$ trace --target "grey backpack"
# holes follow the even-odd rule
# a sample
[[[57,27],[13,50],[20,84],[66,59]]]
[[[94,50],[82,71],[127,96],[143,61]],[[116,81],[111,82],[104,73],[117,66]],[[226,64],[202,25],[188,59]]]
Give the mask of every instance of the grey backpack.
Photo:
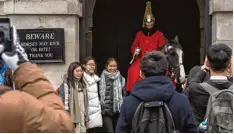
[[[208,102],[207,107],[205,118],[204,120],[207,120],[207,133],[232,133],[233,131],[233,86],[231,85],[228,89],[224,89],[220,90],[205,82],[200,84],[206,92],[208,92],[210,95]]]

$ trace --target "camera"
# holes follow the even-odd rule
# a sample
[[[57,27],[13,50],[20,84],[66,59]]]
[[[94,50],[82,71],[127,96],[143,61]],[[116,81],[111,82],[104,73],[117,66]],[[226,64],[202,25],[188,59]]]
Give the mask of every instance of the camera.
[[[3,52],[10,52],[12,49],[13,44],[12,43],[12,31],[10,23],[10,19],[8,18],[0,18],[0,44],[4,45],[5,48]],[[0,66],[2,65],[2,61],[1,56],[0,54]]]
[[[10,19],[8,18],[0,18],[0,44],[3,44],[5,48],[5,50],[3,51],[8,52],[6,51],[10,52],[13,44],[12,43],[12,31],[10,23]]]

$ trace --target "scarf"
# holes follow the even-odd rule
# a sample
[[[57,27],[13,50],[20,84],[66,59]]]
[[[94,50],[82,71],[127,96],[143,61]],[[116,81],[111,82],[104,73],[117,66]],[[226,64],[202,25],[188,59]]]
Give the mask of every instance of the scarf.
[[[88,87],[89,86],[96,83],[100,81],[100,78],[95,74],[90,75],[85,72],[83,74],[83,79],[86,83],[87,85],[88,83]]]
[[[70,105],[70,112],[73,123],[80,123],[82,121],[81,118],[80,107],[79,102],[78,93],[81,92],[84,94],[84,109],[85,121],[87,121],[87,112],[88,114],[87,107],[88,105],[87,92],[83,85],[80,82],[76,81],[75,84],[75,89],[70,85],[69,103]]]
[[[120,108],[123,101],[122,94],[122,86],[121,79],[122,81],[122,76],[121,76],[119,71],[117,71],[113,73],[108,72],[108,71],[105,70],[102,72],[101,79],[99,87],[100,85],[100,91],[101,103],[105,104],[106,90],[106,83],[105,76],[106,76],[111,79],[114,80],[113,83],[113,112],[120,112]]]
[[[74,89],[70,84],[70,92],[69,96],[70,112],[73,123],[77,123],[81,122],[81,118],[80,109],[78,98],[78,87],[77,89],[78,83],[77,82],[75,83],[76,89]]]

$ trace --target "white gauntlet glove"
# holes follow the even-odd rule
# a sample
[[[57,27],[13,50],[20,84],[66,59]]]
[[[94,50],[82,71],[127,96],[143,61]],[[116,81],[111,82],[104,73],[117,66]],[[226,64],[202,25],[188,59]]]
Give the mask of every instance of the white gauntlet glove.
[[[18,68],[20,64],[25,62],[29,61],[28,58],[28,57],[24,49],[20,44],[17,32],[15,27],[13,25],[12,29],[13,35],[13,46],[14,44],[12,52],[6,52],[2,53],[1,58],[2,56],[2,58],[8,66],[8,67],[14,71]],[[3,44],[0,44],[0,51],[3,52],[4,48],[5,48]]]
[[[140,53],[140,51],[141,51],[139,47],[136,47],[135,50],[135,52],[134,52],[132,60],[131,59],[130,64],[132,64],[135,59]]]
[[[136,47],[134,54],[136,55],[136,56],[140,54],[140,50],[141,51],[139,47]]]

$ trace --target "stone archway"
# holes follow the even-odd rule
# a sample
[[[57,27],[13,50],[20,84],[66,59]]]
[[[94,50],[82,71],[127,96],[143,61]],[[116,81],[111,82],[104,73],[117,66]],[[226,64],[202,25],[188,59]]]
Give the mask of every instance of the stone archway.
[[[142,22],[146,0],[97,0],[93,12],[93,26],[92,33],[93,37],[92,54],[96,59],[98,64],[98,72],[100,73],[104,68],[105,63],[108,57],[113,57],[119,61],[120,69],[124,76],[126,76],[127,70],[131,57],[129,51],[129,49],[136,33],[140,29]],[[200,59],[198,55],[200,55],[200,17],[199,8],[196,0],[173,0],[175,1],[167,0],[152,0],[152,4],[153,12],[156,18],[156,22],[161,31],[165,34],[166,37],[170,39],[177,35],[178,35],[181,43],[185,52],[185,67],[187,72],[195,65],[200,64]]]

